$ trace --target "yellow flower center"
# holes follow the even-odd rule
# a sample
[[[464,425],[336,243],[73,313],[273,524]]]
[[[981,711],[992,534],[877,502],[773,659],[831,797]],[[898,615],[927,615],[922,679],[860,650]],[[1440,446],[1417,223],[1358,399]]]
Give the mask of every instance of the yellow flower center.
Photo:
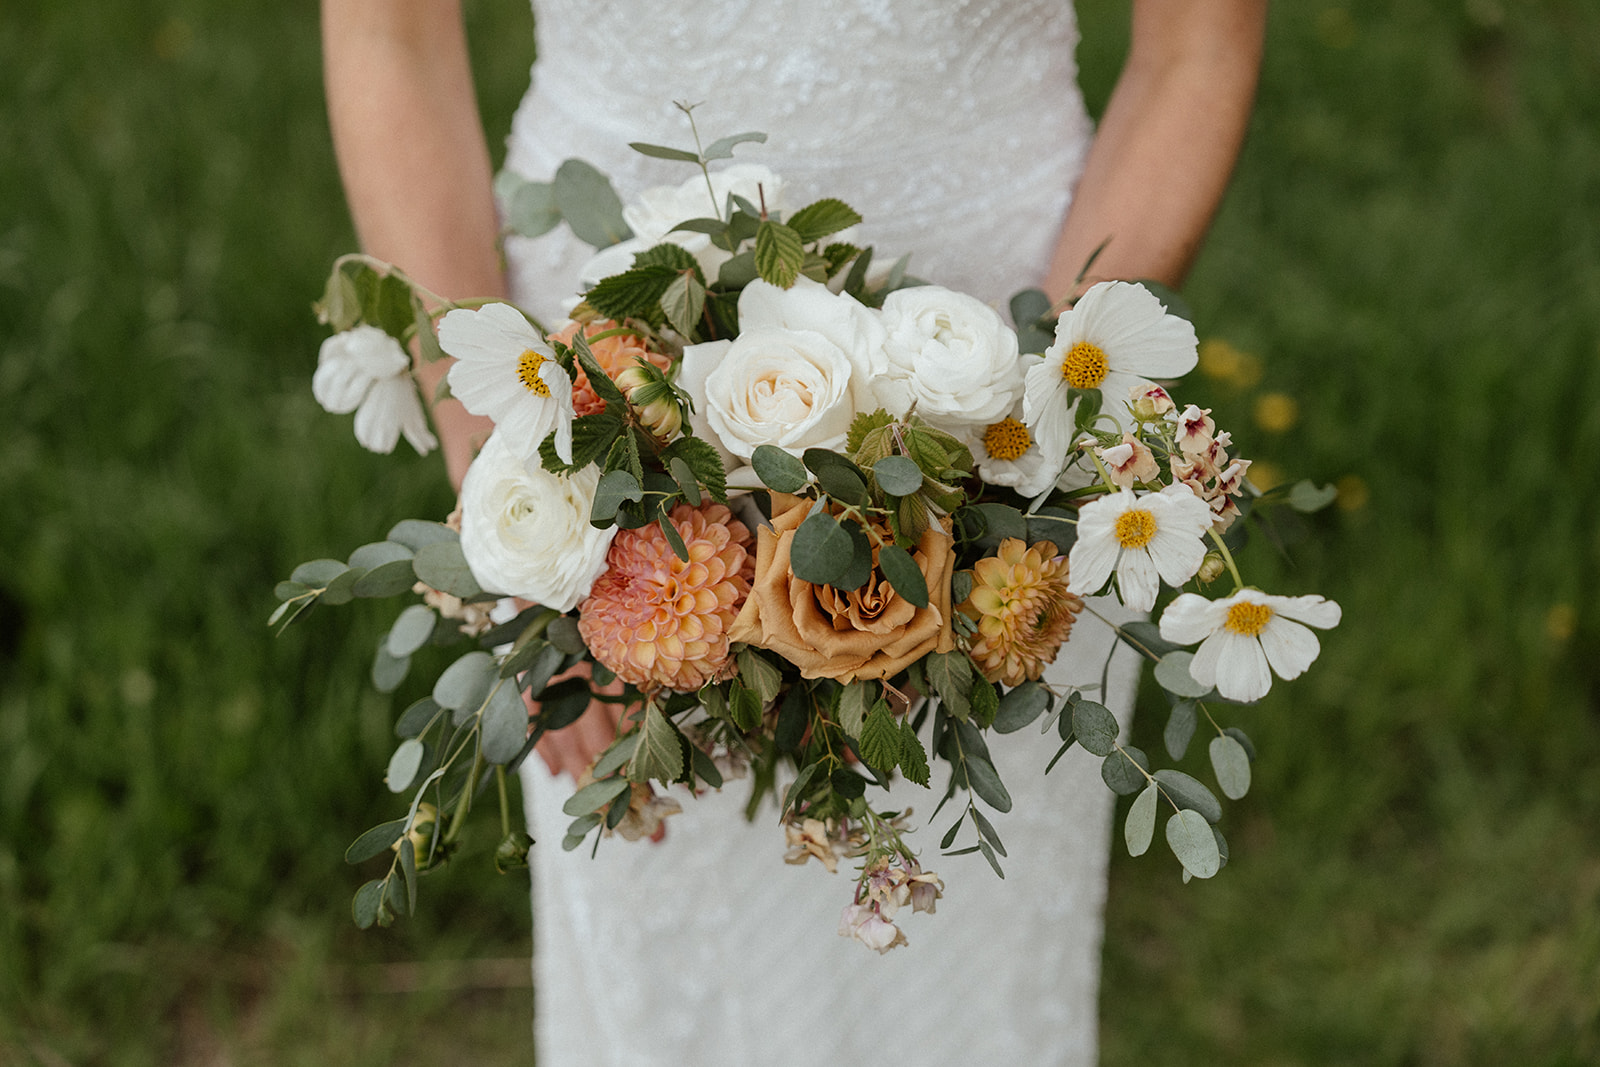
[[[1126,511],[1115,522],[1115,535],[1122,548],[1140,549],[1148,545],[1158,530],[1151,511],[1140,509]]]
[[[990,458],[1003,461],[1013,461],[1022,456],[1032,444],[1031,436],[1026,426],[1012,417],[1008,417],[988,427],[983,438],[983,445]]]
[[[519,379],[530,392],[542,398],[549,398],[551,394],[549,388],[539,375],[539,370],[546,361],[546,357],[533,350],[524,350],[519,359],[517,373]]]
[[[1105,352],[1095,344],[1085,341],[1081,341],[1074,344],[1067,354],[1062,365],[1062,377],[1072,388],[1085,389],[1098,388],[1106,378],[1108,371],[1108,360]]]
[[[1246,601],[1241,601],[1231,606],[1224,624],[1226,629],[1236,634],[1249,637],[1257,636],[1266,626],[1275,613],[1270,606]]]

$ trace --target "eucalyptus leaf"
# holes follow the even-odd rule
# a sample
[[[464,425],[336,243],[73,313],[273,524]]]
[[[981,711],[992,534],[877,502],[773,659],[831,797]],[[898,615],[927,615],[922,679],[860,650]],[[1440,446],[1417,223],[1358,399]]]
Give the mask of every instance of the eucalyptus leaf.
[[[399,842],[398,854],[403,875],[407,901],[407,914],[414,914],[417,895],[417,863],[414,844],[408,836]]]
[[[1253,743],[1243,730],[1232,726],[1224,728],[1224,733],[1235,739],[1243,748],[1249,758],[1253,763],[1258,757]]]
[[[366,572],[361,569],[345,569],[329,581],[318,599],[320,603],[335,606],[350,602],[354,597],[354,586]]]
[[[345,855],[345,862],[352,865],[361,863],[378,855],[391,847],[405,833],[408,820],[403,818],[383,823],[364,832],[347,848]]]
[[[379,693],[391,693],[402,683],[409,670],[410,656],[395,657],[388,652],[386,638],[379,642],[370,672],[371,683]]]
[[[1243,746],[1234,737],[1224,734],[1212,739],[1209,746],[1210,759],[1219,785],[1224,795],[1233,800],[1241,799],[1247,794],[1251,783],[1251,770],[1250,759]]]
[[[972,571],[955,571],[951,579],[951,604],[958,607],[969,599],[973,584]]]
[[[1097,756],[1106,757],[1114,752],[1119,729],[1116,719],[1104,705],[1092,701],[1080,700],[1072,709],[1072,727],[1079,744],[1087,751]]]
[[[1334,485],[1317,486],[1309,480],[1301,480],[1292,487],[1287,498],[1288,505],[1295,510],[1304,513],[1312,513],[1320,510],[1337,499],[1338,491]]]
[[[681,535],[674,524],[667,515],[662,515],[658,520],[658,526],[672,551],[679,560],[685,563],[690,561],[688,549]]]
[[[1156,822],[1159,790],[1151,783],[1135,799],[1129,809],[1124,826],[1125,841],[1130,855],[1135,857],[1143,855],[1148,849],[1152,841]]]
[[[994,849],[986,839],[980,839],[978,847],[983,856],[987,860],[998,877],[1004,879],[1005,875],[1001,866],[998,861]]]
[[[1135,747],[1127,746],[1104,758],[1101,770],[1103,780],[1117,795],[1131,795],[1146,787],[1148,781],[1145,774],[1149,769],[1149,760],[1143,751]]]
[[[802,460],[776,446],[764,444],[757,446],[752,453],[751,464],[756,474],[767,487],[773,491],[792,494],[797,493],[808,484],[810,477]]]
[[[1155,679],[1164,689],[1178,697],[1196,698],[1206,696],[1211,690],[1211,686],[1202,684],[1193,678],[1189,668],[1194,658],[1193,653],[1181,652],[1169,652],[1156,664],[1153,673]]]
[[[1001,856],[1008,856],[1007,852],[993,826],[988,819],[975,805],[971,810],[978,832],[981,838],[989,842]]]
[[[349,566],[353,569],[370,570],[385,564],[400,561],[409,561],[415,553],[407,547],[390,541],[382,541],[362,545],[353,552],[349,558]]]
[[[1183,646],[1172,643],[1161,637],[1158,625],[1150,621],[1139,620],[1123,623],[1118,629],[1118,637],[1143,655],[1158,660],[1173,652],[1180,650]]]
[[[435,628],[437,617],[432,609],[422,604],[414,604],[407,607],[393,623],[386,639],[387,652],[396,659],[408,656],[425,645],[431,637]]]
[[[679,456],[671,456],[667,462],[668,471],[684,496],[686,502],[692,507],[699,507],[702,503],[702,496],[697,478],[689,463]]]
[[[799,750],[810,722],[810,707],[805,690],[799,686],[793,686],[784,694],[773,735],[773,745],[779,753],[792,753]]]
[[[643,155],[654,158],[672,161],[680,161],[698,164],[702,159],[697,153],[685,150],[640,142],[630,142],[629,147]]]
[[[962,763],[967,775],[967,781],[972,791],[1001,813],[1011,811],[1012,800],[992,763],[980,757],[969,754]]]
[[[514,187],[508,196],[502,198],[506,225],[517,235],[530,238],[541,236],[557,226],[562,217],[555,200],[551,183],[524,181]]]
[[[607,247],[633,235],[623,218],[621,202],[605,175],[587,162],[569,158],[559,167],[552,183],[552,195],[556,206],[576,236],[597,249]]]
[[[562,615],[550,621],[545,631],[545,638],[560,652],[570,655],[581,655],[587,653],[588,649],[579,629],[579,619],[569,615]]]
[[[399,521],[389,532],[385,540],[404,546],[415,552],[420,551],[426,545],[436,543],[459,543],[460,537],[456,531],[441,523],[414,519],[407,519]]]
[[[703,158],[708,162],[721,159],[732,158],[734,146],[744,143],[764,143],[767,139],[767,133],[756,131],[749,131],[719,138],[705,149]]]
[[[624,778],[609,778],[593,782],[576,791],[564,804],[562,809],[564,813],[570,816],[578,817],[598,812],[608,807],[617,797],[630,789],[630,783]]]
[[[580,719],[592,702],[592,692],[586,679],[579,677],[573,677],[549,686],[539,694],[538,724],[547,732],[563,729]]]
[[[459,541],[442,540],[422,545],[417,551],[412,566],[418,580],[439,591],[469,601],[485,592],[478,584],[464,556]]]
[[[998,710],[993,725],[995,732],[1004,734],[1015,732],[1033,723],[1045,712],[1051,699],[1050,692],[1036,681],[1024,681],[1000,697]]]
[[[851,559],[844,571],[830,583],[834,589],[841,591],[851,591],[861,588],[871,579],[873,572],[873,553],[871,544],[860,524],[853,522],[844,522],[843,526],[851,537],[852,545]]]
[[[357,891],[353,899],[352,912],[355,923],[361,929],[368,929],[378,920],[386,884],[385,880],[379,879],[366,882]]]
[[[898,595],[918,608],[926,608],[929,603],[929,594],[924,575],[910,553],[896,545],[886,544],[879,551],[878,561],[880,570]]]
[[[1167,820],[1166,837],[1169,845],[1186,871],[1199,878],[1205,879],[1214,876],[1221,867],[1220,851],[1210,825],[1199,813],[1186,809],[1176,813]]]
[[[291,581],[279,581],[274,588],[274,596],[281,601],[289,601],[311,593],[311,589],[302,583]]]
[[[623,767],[632,757],[641,735],[637,732],[617,739],[605,751],[595,765],[591,773],[598,779],[607,777]]]
[[[498,682],[492,691],[483,710],[480,722],[480,749],[485,760],[494,765],[504,765],[517,756],[527,738],[529,713],[520,691],[515,684],[503,680]]]
[[[393,753],[386,768],[385,781],[390,793],[400,793],[406,791],[414,780],[426,752],[426,746],[413,738],[402,742]]]
[[[441,710],[439,705],[429,696],[413,702],[402,714],[394,727],[395,736],[402,739],[418,737]]]
[[[850,536],[838,521],[820,508],[814,508],[796,530],[790,549],[791,569],[797,579],[819,585],[827,585],[842,575],[851,562],[854,546]]]
[[[416,580],[410,556],[404,559],[396,560],[374,567],[364,573],[357,579],[352,587],[353,595],[363,598],[377,598],[393,596],[410,591],[415,584]]]
[[[1175,760],[1183,759],[1196,728],[1197,720],[1195,702],[1185,699],[1172,707],[1164,732],[1164,743],[1169,756]]]
[[[1220,803],[1207,787],[1191,776],[1171,768],[1164,768],[1154,772],[1154,776],[1164,792],[1178,807],[1195,810],[1209,822],[1214,823],[1220,820],[1222,811]]]
[[[432,692],[433,699],[443,708],[470,713],[476,712],[498,680],[498,670],[494,658],[487,652],[476,650],[462,655],[444,671],[436,682]]]

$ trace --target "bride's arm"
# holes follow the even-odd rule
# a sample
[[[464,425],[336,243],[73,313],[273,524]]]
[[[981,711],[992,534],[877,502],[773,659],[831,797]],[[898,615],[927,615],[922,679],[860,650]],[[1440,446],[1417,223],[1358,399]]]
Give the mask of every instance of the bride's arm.
[[[1095,248],[1111,238],[1091,268],[1091,278],[1149,278],[1176,287],[1185,278],[1225,189],[1245,133],[1258,76],[1266,16],[1266,0],[1134,0],[1130,52],[1102,119],[1043,286],[1054,300],[1074,294],[1074,280]]]
[[[400,267],[428,289],[450,298],[504,296],[505,284],[496,247],[498,224],[492,199],[491,167],[472,82],[459,0],[323,0],[321,7],[325,91],[336,158],[361,246],[366,252]],[[452,484],[458,486],[470,460],[473,438],[488,433],[489,421],[469,415],[456,401],[446,401],[433,409]],[[430,397],[446,369],[442,363],[422,367],[424,396]]]

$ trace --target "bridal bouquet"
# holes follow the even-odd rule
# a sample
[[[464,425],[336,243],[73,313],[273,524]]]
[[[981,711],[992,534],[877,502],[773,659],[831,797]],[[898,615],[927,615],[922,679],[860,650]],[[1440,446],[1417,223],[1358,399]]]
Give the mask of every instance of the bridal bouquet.
[[[748,777],[751,815],[772,795],[793,862],[860,862],[839,929],[881,952],[903,942],[898,909],[933,910],[944,885],[909,846],[908,788],[882,791],[897,776],[961,805],[939,843],[946,856],[979,851],[998,873],[1006,850],[989,814],[1013,806],[985,738],[1033,727],[1054,749],[1049,768],[1075,743],[1101,759],[1105,784],[1135,798],[1124,821],[1129,852],[1145,853],[1164,809],[1165,838],[1187,877],[1211,878],[1227,860],[1220,801],[1204,782],[1124,743],[1099,686],[1060,692],[1041,676],[1102,595],[1147,613],[1172,589],[1157,621],[1116,626],[1118,636],[1148,658],[1173,704],[1165,744],[1176,761],[1203,725],[1216,786],[1230,799],[1247,793],[1254,751],[1243,731],[1219,722],[1224,705],[1253,701],[1308,668],[1340,609],[1320,596],[1281,596],[1246,585],[1234,558],[1236,523],[1262,502],[1208,411],[1177,403],[1163,384],[1195,367],[1195,330],[1140,284],[1099,283],[1057,316],[1036,290],[1012,299],[1013,327],[982,301],[911,278],[904,259],[883,270],[853,236],[861,216],[836,198],[787,209],[781,178],[758,166],[708,167],[757,133],[686,149],[637,144],[636,150],[699,168],[681,187],[652,190],[626,210],[594,168],[569,160],[548,186],[504,178],[500,192],[516,228],[533,235],[562,223],[601,249],[569,322],[549,330],[506,302],[449,303],[388,265],[356,255],[337,263],[318,311],[335,332],[323,346],[312,390],[330,412],[353,412],[359,442],[387,453],[402,434],[421,452],[433,446],[406,346],[453,359],[447,391],[495,426],[464,478],[458,512],[446,523],[408,519],[343,560],[312,560],[279,585],[274,624],[356,597],[409,597],[373,659],[373,684],[394,692],[428,646],[466,645],[399,719],[386,785],[409,800],[400,816],[361,835],[346,855],[353,864],[389,853],[389,869],[355,894],[357,924],[385,924],[414,905],[417,876],[450,856],[469,810],[494,779],[502,818],[501,869],[525,864],[530,840],[511,826],[504,779],[546,733],[570,726],[597,700],[622,709],[621,728],[567,801],[566,849],[651,834],[680,803],[656,784],[716,790]],[[1306,511],[1332,495],[1304,483],[1277,496]]]

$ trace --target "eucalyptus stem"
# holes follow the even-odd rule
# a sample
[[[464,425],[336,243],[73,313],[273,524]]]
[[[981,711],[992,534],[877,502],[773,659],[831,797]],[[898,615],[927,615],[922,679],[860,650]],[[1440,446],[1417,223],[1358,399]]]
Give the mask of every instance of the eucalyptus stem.
[[[505,769],[504,765],[497,765],[495,770],[498,792],[501,822],[501,835],[503,839],[512,833]]]
[[[480,771],[484,763],[481,751],[476,751],[473,763],[471,767],[459,801],[452,818],[451,824],[446,832],[445,839],[447,843],[454,841],[462,828],[467,813],[470,809],[472,796],[476,789]]]

